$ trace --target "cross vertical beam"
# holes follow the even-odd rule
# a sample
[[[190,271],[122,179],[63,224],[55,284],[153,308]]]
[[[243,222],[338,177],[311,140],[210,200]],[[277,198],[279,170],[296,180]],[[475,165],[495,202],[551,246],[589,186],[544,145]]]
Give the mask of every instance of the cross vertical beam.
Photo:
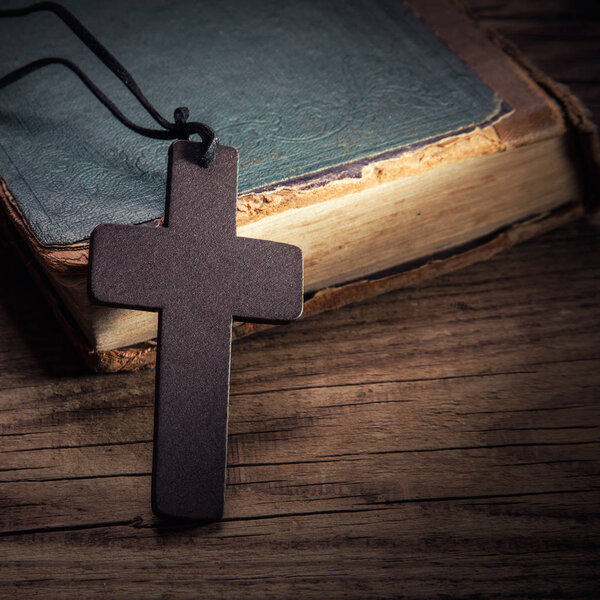
[[[162,516],[208,521],[218,520],[223,514],[225,474],[232,318],[276,323],[297,318],[302,313],[303,263],[300,249],[290,245],[236,236],[237,150],[221,146],[214,161],[208,168],[198,166],[202,145],[192,142],[177,141],[170,147],[165,228],[154,228],[124,225],[101,225],[93,231],[90,247],[90,296],[96,301],[110,305],[159,310],[159,323],[152,495],[153,511]]]

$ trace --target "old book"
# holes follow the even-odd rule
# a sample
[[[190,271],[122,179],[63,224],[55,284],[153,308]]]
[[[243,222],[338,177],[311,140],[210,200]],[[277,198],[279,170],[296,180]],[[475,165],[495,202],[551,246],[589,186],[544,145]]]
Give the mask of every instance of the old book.
[[[288,242],[302,247],[305,257],[305,316],[407,285],[488,257],[502,249],[582,215],[596,174],[597,138],[578,101],[523,60],[514,49],[442,0],[359,0],[355,2],[308,0],[302,3],[153,1],[121,3],[117,19],[111,7],[91,1],[65,3],[130,69],[162,113],[187,103],[194,119],[211,123],[223,142],[240,149],[240,192],[238,202],[238,235]],[[54,66],[0,92],[0,192],[7,233],[14,236],[72,338],[95,369],[109,371],[153,365],[157,314],[91,305],[87,295],[87,240],[94,226],[107,221],[160,227],[165,195],[167,143],[141,138],[116,122],[71,74]],[[49,52],[73,59],[138,123],[144,119],[117,81],[48,13],[1,25],[0,66],[3,72]],[[234,339],[266,326],[234,323]]]

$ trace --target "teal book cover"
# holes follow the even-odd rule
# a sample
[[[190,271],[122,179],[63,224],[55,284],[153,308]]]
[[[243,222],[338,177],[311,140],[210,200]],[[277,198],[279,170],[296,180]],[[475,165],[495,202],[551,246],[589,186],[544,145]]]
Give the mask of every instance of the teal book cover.
[[[404,4],[397,0],[337,0],[239,1],[133,0],[112,4],[96,0],[67,0],[64,4],[128,68],[150,101],[169,119],[177,106],[189,106],[191,120],[211,124],[222,143],[238,148],[240,157],[239,192],[261,190],[330,170],[347,172],[354,165],[494,120],[504,111],[502,100]],[[28,76],[0,91],[0,173],[39,243],[46,245],[66,245],[86,239],[99,223],[140,223],[161,217],[164,210],[168,141],[149,140],[127,129],[105,109],[72,72],[56,64]],[[0,21],[0,75],[45,56],[60,56],[75,62],[133,122],[152,128],[153,123],[122,84],[51,12]],[[20,7],[23,3],[10,0],[2,8]]]

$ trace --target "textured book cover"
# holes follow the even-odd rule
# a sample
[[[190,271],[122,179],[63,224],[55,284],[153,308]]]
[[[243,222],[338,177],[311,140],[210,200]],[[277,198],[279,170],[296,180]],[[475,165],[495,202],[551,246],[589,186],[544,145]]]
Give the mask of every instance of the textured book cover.
[[[149,99],[167,116],[179,105],[189,106],[192,119],[210,123],[223,143],[237,147],[240,155],[240,194],[266,190],[281,182],[291,183],[328,168],[343,174],[342,166],[488,123],[507,109],[499,96],[402,3],[395,0],[256,2],[202,2],[149,0],[110,5],[100,1],[87,0],[64,3],[129,68]],[[60,66],[52,66],[23,79],[0,93],[0,171],[37,240],[44,245],[67,245],[85,240],[95,226],[103,222],[136,223],[159,218],[164,212],[167,142],[146,139],[120,125],[74,75]],[[152,124],[119,81],[49,12],[1,24],[11,34],[0,36],[3,72],[49,54],[68,58],[77,63],[134,122]]]

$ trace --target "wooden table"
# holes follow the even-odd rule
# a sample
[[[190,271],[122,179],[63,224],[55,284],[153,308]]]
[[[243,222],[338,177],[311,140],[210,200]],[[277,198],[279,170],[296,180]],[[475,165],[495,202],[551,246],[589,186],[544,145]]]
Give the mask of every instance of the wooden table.
[[[100,376],[86,373],[9,247],[0,249],[0,536],[0,598],[468,598],[599,598],[600,406],[600,234],[582,222],[518,247],[490,261],[428,283],[242,341],[234,345],[226,518],[221,523],[199,528],[165,527],[152,517],[149,505],[154,372]],[[486,21],[517,42],[539,65],[580,94],[600,121],[600,17],[597,9],[581,2],[508,2],[476,1],[473,8]]]

